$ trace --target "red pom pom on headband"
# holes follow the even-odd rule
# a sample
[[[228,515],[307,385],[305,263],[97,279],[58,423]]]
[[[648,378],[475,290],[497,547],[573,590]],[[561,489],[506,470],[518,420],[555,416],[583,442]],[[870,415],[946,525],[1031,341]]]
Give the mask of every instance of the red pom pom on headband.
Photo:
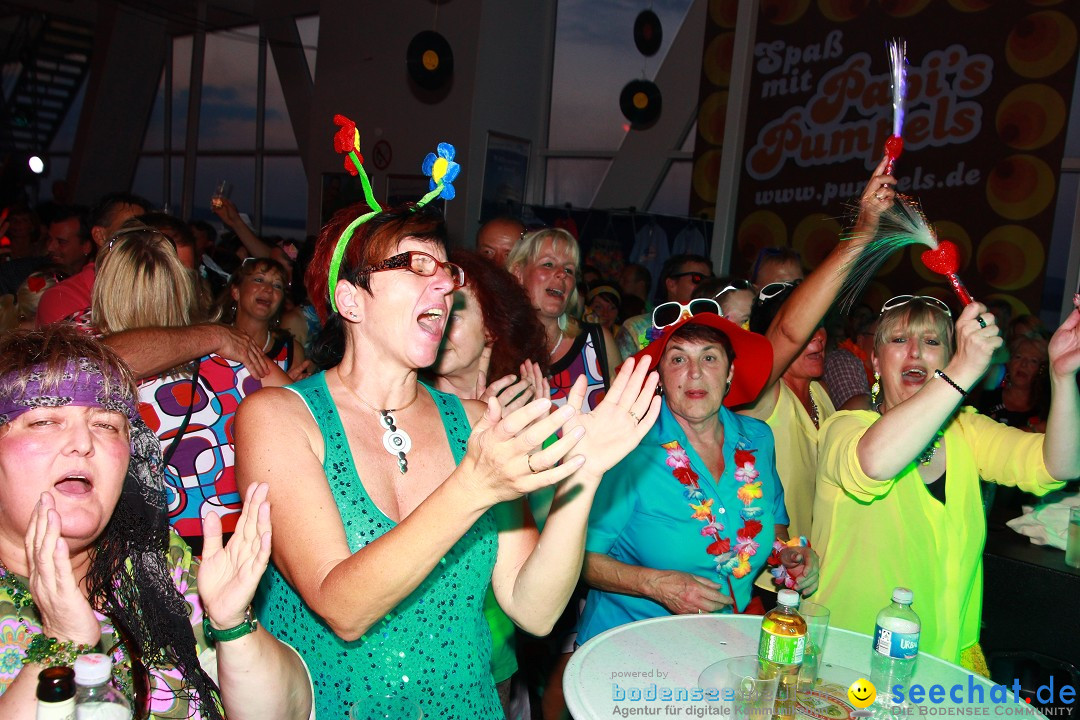
[[[351,175],[355,176],[359,174],[363,160],[359,147],[359,133],[355,123],[343,115],[336,114],[333,119],[334,123],[341,128],[334,134],[334,147],[336,152],[347,154],[344,163],[344,167]],[[355,153],[355,158],[347,156]]]
[[[333,311],[338,312],[334,295],[340,272],[340,266],[349,242],[357,227],[381,212],[383,208],[375,199],[370,183],[362,164],[363,160],[359,145],[360,137],[355,122],[343,115],[337,113],[332,120],[340,128],[333,137],[335,152],[347,154],[344,163],[347,171],[361,180],[366,202],[371,211],[359,217],[347,226],[338,240],[329,266],[328,285],[330,304]],[[422,164],[422,170],[429,178],[430,191],[415,204],[416,209],[422,207],[436,198],[454,199],[455,193],[452,183],[460,173],[460,165],[454,161],[456,151],[453,145],[439,142],[437,153],[428,153]]]

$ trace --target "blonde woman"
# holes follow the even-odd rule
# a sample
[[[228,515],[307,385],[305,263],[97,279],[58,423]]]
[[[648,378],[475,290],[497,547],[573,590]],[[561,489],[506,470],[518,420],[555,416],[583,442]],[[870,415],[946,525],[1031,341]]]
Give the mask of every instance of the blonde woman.
[[[91,299],[92,324],[108,334],[148,326],[181,327],[192,324],[196,296],[189,277],[168,236],[152,228],[140,224],[120,231],[111,240],[98,263],[98,273]]]
[[[169,522],[196,553],[201,555],[203,520],[210,512],[220,517],[226,533],[232,532],[242,507],[233,472],[234,456],[231,432],[232,418],[241,400],[265,384],[284,385],[290,381],[276,366],[260,381],[242,364],[211,353],[191,362],[182,362],[159,375],[142,379],[139,385],[140,412],[160,439],[165,462]],[[125,229],[113,237],[104,259],[99,262],[92,300],[92,324],[106,334],[141,328],[184,328],[192,323],[192,309],[196,296],[191,280],[167,235],[143,225]]]
[[[923,625],[919,650],[989,675],[978,643],[982,600],[982,554],[986,536],[979,478],[1041,495],[1080,475],[1080,402],[1075,375],[1080,364],[1080,310],[1073,310],[1049,343],[1049,368],[1053,394],[1045,433],[1026,433],[959,406],[969,390],[985,372],[995,349],[1003,344],[994,318],[981,303],[970,303],[957,318],[937,298],[906,295],[890,299],[882,309],[872,357],[875,372],[880,376],[881,402],[878,411],[839,411],[822,424],[812,543],[823,560],[817,601],[830,608],[833,626],[865,633],[874,627],[875,614],[898,584],[913,589]]]
[[[600,326],[581,322],[570,313],[579,304],[576,283],[580,262],[580,249],[575,238],[563,229],[545,228],[526,233],[507,257],[507,267],[525,288],[545,329],[550,363],[551,398],[558,406],[564,403],[575,380],[584,374],[588,385],[586,402],[589,409],[594,408],[602,399],[616,368],[621,360],[611,333]]]

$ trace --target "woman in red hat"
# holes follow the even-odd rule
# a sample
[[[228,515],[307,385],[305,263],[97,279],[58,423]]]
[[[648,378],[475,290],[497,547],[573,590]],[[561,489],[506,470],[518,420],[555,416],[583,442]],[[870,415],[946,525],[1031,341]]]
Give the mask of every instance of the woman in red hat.
[[[768,380],[774,357],[769,341],[722,318],[715,300],[694,300],[687,306],[666,302],[653,311],[653,341],[635,356],[659,371],[664,397],[660,417],[635,450],[605,475],[590,513],[584,579],[592,586],[579,630],[579,644],[609,628],[632,621],[669,614],[748,611],[751,601],[751,585],[772,554],[775,540],[787,540],[787,518],[782,487],[776,474],[772,432],[764,422],[728,410],[755,399]],[[790,584],[807,595],[816,588],[816,560],[811,559],[804,575]]]

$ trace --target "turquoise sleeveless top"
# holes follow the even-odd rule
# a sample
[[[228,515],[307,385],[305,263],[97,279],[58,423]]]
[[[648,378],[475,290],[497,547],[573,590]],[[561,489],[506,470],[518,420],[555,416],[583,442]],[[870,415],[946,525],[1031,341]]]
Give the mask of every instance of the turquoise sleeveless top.
[[[492,641],[482,610],[495,561],[497,546],[497,526],[489,509],[441,559],[429,576],[402,602],[358,640],[346,643],[312,612],[272,563],[264,577],[257,601],[258,617],[274,635],[296,648],[312,672],[318,720],[344,720],[352,704],[373,697],[392,695],[408,698],[422,707],[425,718],[500,719],[503,715],[489,667]],[[340,418],[327,387],[323,372],[288,386],[302,397],[321,430],[325,448],[324,470],[342,519],[351,552],[356,552],[397,525],[379,510],[363,488]],[[455,462],[461,462],[471,429],[459,398],[425,387],[438,406]],[[373,418],[370,431],[382,433],[382,428]]]

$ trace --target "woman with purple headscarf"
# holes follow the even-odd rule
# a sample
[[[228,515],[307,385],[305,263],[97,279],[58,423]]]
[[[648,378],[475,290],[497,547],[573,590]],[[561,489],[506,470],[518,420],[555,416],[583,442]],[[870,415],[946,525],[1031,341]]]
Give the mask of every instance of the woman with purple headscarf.
[[[55,325],[41,332],[13,331],[0,337],[0,568],[0,717],[10,720],[34,718],[37,674],[49,666],[72,665],[78,656],[102,651],[114,660],[112,683],[130,699],[136,718],[293,718],[310,716],[312,706],[310,680],[300,657],[251,620],[250,602],[270,555],[270,523],[266,484],[251,486],[235,537],[223,548],[220,522],[213,516],[207,520],[202,565],[168,526],[160,444],[139,417],[131,372],[111,351],[77,330]]]

